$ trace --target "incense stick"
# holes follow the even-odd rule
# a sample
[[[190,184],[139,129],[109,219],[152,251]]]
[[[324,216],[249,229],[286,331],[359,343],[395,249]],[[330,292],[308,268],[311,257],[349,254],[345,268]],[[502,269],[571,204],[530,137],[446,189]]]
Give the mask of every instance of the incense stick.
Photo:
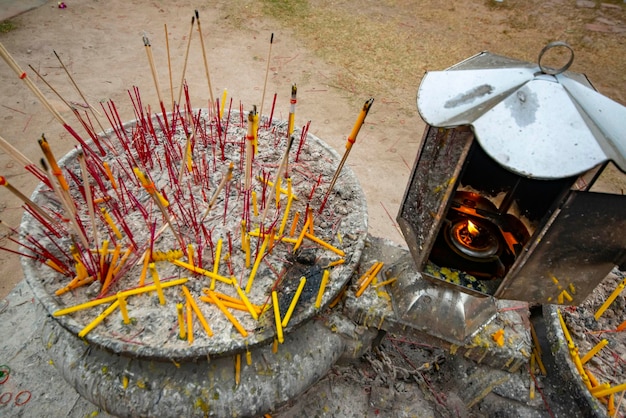
[[[160,88],[157,71],[155,65],[150,42],[147,36],[143,35],[143,40],[151,71],[155,87],[159,102],[162,104],[163,102],[161,95]]]
[[[169,78],[171,101],[172,111],[175,111],[174,96],[172,76],[171,59],[170,55],[169,38],[167,28],[167,24],[164,24],[165,38],[166,42],[166,46],[168,66]]]
[[[369,98],[365,103],[350,134],[347,139],[346,145],[346,149],[324,197],[320,206],[318,213],[322,213],[328,198],[335,184],[349,154],[353,144],[356,142],[356,138],[361,128],[374,100],[373,98]]]
[[[270,39],[270,44],[268,53],[266,71],[262,96],[260,108],[260,115],[262,118],[263,114],[263,110],[265,97],[268,78],[270,65],[270,60],[272,48],[273,43],[274,33],[272,33]]]
[[[186,49],[184,63],[182,73],[178,99],[177,103],[180,105],[183,89],[188,58],[191,42],[193,31],[194,24],[195,20],[195,16],[192,16],[190,29],[188,37],[187,47]]]
[[[208,63],[206,55],[205,47],[202,33],[200,20],[198,10],[195,10],[195,15],[198,25],[198,30],[200,38],[201,45],[204,64],[206,76],[208,84],[210,100],[210,110],[213,110],[215,104],[211,82],[209,71]]]
[[[209,213],[216,201],[219,194],[228,182],[232,179],[232,175],[235,163],[231,162],[228,169],[227,173],[223,177],[220,183],[214,193],[209,203],[209,205],[202,217],[200,221],[203,221]]]

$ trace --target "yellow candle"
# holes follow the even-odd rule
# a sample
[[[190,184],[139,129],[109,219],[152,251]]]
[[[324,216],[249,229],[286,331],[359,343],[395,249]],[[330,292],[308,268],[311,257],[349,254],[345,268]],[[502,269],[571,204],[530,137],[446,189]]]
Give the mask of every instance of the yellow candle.
[[[272,301],[275,319],[276,329],[278,342],[282,344],[284,341],[283,331],[281,321],[280,314],[280,310],[278,302],[277,292],[274,290],[272,293]]]
[[[215,304],[224,314],[239,332],[244,338],[247,337],[248,333],[238,321],[226,308],[215,294],[213,291],[209,291],[209,297],[212,298]]]
[[[344,264],[345,260],[346,259],[342,258],[337,260],[336,260],[328,264],[327,268],[333,267],[339,265]]]
[[[219,116],[220,120],[223,116],[224,114],[224,109],[227,96],[227,89],[224,89],[222,97],[222,100],[220,104]]]
[[[206,320],[186,286],[182,285],[182,289],[185,295],[187,302],[191,307],[195,313],[208,336],[212,336],[213,334]]]
[[[144,286],[149,264],[151,260],[150,259],[150,248],[147,248],[145,252],[143,257],[143,265],[142,270],[140,275],[139,286]]]
[[[545,376],[547,375],[547,371],[542,361],[540,350],[539,352],[536,347],[535,349],[534,347],[535,356],[536,360],[542,375]]]
[[[116,300],[119,296],[115,295],[113,296],[107,297],[94,300],[77,305],[67,308],[59,310],[53,313],[53,316],[57,317],[102,304],[112,302]],[[147,286],[120,292],[119,294],[126,297],[156,290],[156,286],[154,285]],[[161,284],[162,288],[170,287],[186,283],[188,279],[184,278],[173,280]]]
[[[121,240],[122,239],[122,235],[119,229],[116,225],[111,217],[108,213],[105,208],[101,208],[101,211],[103,216],[105,220],[112,230],[117,238]]]
[[[266,234],[263,241],[261,248],[256,258],[249,278],[246,287],[246,293],[250,293],[253,282],[257,271],[261,261],[263,257],[269,241],[269,235]]]
[[[298,300],[301,294],[306,283],[306,277],[302,276],[298,287],[294,296],[286,313],[284,318],[282,320],[281,324],[283,328],[287,327],[289,320],[292,315]]]
[[[626,279],[620,283],[617,287],[596,312],[593,316],[597,321],[600,317],[612,303],[617,297],[619,295],[626,285]]]
[[[258,208],[256,191],[253,190],[251,193],[253,209],[253,213],[255,217],[258,217],[259,213]]]
[[[116,300],[104,311],[89,324],[80,331],[78,335],[81,339],[82,338],[100,323],[119,306],[119,300]],[[117,296],[114,297],[117,298]]]
[[[192,307],[189,301],[187,299],[186,305],[186,309],[187,329],[187,337],[188,343],[190,346],[193,342],[194,337],[193,334],[193,324],[192,311]]]
[[[232,281],[232,283],[241,299],[249,311],[253,318],[253,319],[258,320],[258,316],[250,301],[249,300],[238,284],[235,278],[233,276]]]
[[[193,272],[204,275],[210,278],[214,278],[224,283],[230,284],[231,280],[225,277],[207,270],[197,267],[179,260],[172,260],[171,262],[176,265],[187,269]]]
[[[297,226],[300,215],[300,212],[296,212],[296,213],[292,222],[292,225],[290,231],[289,236],[292,237],[295,235],[295,231]]]
[[[320,285],[315,304],[315,308],[318,309],[320,308],[323,295],[328,281],[329,275],[329,270],[325,269],[323,275]]]
[[[109,242],[108,240],[104,240],[102,244],[102,247],[100,251],[100,269],[99,271],[101,275],[104,271],[104,265],[106,258],[106,254],[107,256]]]
[[[118,274],[118,273],[124,265],[128,258],[132,252],[133,248],[129,247],[124,253],[118,264],[116,265],[114,270],[113,273],[114,276]]]
[[[249,367],[252,363],[252,356],[250,351],[248,349],[246,352],[246,362]]]
[[[241,363],[241,354],[236,354],[235,359],[235,381],[236,385],[239,385],[240,381]]]
[[[293,195],[289,194],[288,197],[287,203],[281,224],[279,230],[278,235],[281,236],[283,235],[289,215],[293,199]],[[289,191],[291,188],[291,178],[287,179],[289,186]]]
[[[245,267],[248,268],[250,267],[251,256],[250,249],[250,235],[246,234],[244,243],[245,257]]]
[[[272,254],[271,253],[272,251],[273,250],[275,237],[274,232],[274,228],[272,227],[269,233],[269,239],[268,248],[269,246],[268,253]]]
[[[177,303],[176,307],[177,309],[177,313],[179,329],[179,338],[183,340],[186,338],[186,332],[184,316],[183,311],[183,304],[181,303]]]
[[[345,252],[329,244],[308,232],[305,232],[305,236],[312,241],[334,252],[340,256],[343,257],[345,256]],[[312,223],[309,224],[312,225]]]
[[[103,166],[105,170],[107,176],[112,185],[113,189],[117,189],[117,185],[112,172],[108,163],[107,162],[103,162]]]
[[[560,310],[557,310],[558,317],[565,337],[567,343],[570,348],[574,347],[574,344],[568,329],[562,316]]]
[[[117,244],[111,261],[108,268],[106,277],[101,290],[100,294],[105,294],[107,291],[113,276],[114,271],[114,267],[119,257],[120,251],[120,244]]]
[[[375,269],[374,269],[361,285],[357,291],[355,295],[357,298],[361,296],[366,289],[382,268],[384,263],[380,262],[379,262]]]
[[[124,324],[128,324],[130,323],[130,319],[128,313],[126,301],[124,296],[120,295],[120,293],[117,294],[118,298],[119,304],[120,309],[123,319]]]
[[[310,221],[311,223],[311,218],[307,216],[307,219],[299,236],[294,247],[293,252],[295,253],[301,244],[303,240],[309,226]]]
[[[195,265],[194,258],[194,248],[192,244],[188,244],[187,247],[187,252],[188,260],[189,264],[194,265]]]
[[[277,338],[274,338],[272,346],[272,353],[276,354],[278,350],[278,346],[279,342]]]
[[[598,386],[592,388],[590,391],[592,394],[593,395],[611,388],[610,383],[606,382],[606,383],[599,384]]]
[[[278,177],[275,183],[276,183],[276,206],[278,207],[280,206],[281,184],[282,179],[279,177]]]
[[[220,237],[217,244],[215,257],[214,259],[213,272],[216,276],[218,273],[220,260],[223,240]],[[215,290],[215,285],[216,279],[214,276],[212,279],[211,286],[211,290]]]
[[[225,300],[220,297],[219,299],[225,307],[245,312],[249,312],[248,308],[246,307],[244,303],[240,301],[238,302],[234,302],[227,300]],[[211,298],[207,296],[200,296],[199,298],[200,300],[208,303],[215,304],[214,300]]]
[[[218,292],[213,293],[225,304],[230,303],[238,306],[234,309],[239,309],[244,311],[248,311],[248,309],[243,301],[243,300]],[[257,315],[261,312],[261,307],[250,303],[250,305]],[[207,294],[211,291],[207,288],[203,288],[203,292]],[[212,302],[211,301],[203,299],[208,302]],[[242,292],[245,295],[246,294]]]
[[[247,221],[243,220],[241,222],[241,249],[244,250],[245,250],[245,240],[247,232],[246,226],[246,222]]]
[[[372,286],[377,289],[380,287],[390,284],[391,284],[398,280],[397,279],[396,277],[389,279],[382,282],[378,283],[376,285]]]
[[[314,225],[313,214],[313,210],[309,208],[308,211],[307,217],[310,219],[309,226],[309,233],[310,235],[314,235]]]
[[[603,339],[590,350],[586,355],[581,358],[581,362],[583,365],[585,364],[596,354],[604,347],[608,344],[608,340],[604,339]]]
[[[151,263],[150,262],[149,267],[154,284],[158,295],[159,301],[161,305],[165,305],[166,302],[164,296],[158,273],[155,266],[155,263]]]
[[[360,287],[362,283],[366,280],[377,267],[379,263],[380,262],[375,262],[357,281],[356,284],[357,287]]]

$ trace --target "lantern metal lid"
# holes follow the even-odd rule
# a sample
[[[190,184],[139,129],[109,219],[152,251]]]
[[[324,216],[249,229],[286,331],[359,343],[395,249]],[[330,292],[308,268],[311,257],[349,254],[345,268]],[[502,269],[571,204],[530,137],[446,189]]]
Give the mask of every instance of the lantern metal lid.
[[[421,117],[431,126],[447,128],[471,124],[477,140],[485,152],[505,168],[522,176],[540,179],[556,179],[577,175],[611,159],[622,171],[626,172],[626,130],[622,127],[626,116],[626,107],[596,92],[584,75],[566,71],[574,60],[573,50],[564,42],[555,42],[546,46],[539,55],[538,64],[529,63],[485,52],[480,53],[444,71],[426,72],[418,91],[417,106]],[[542,64],[542,59],[547,51],[555,47],[566,48],[570,55],[568,62],[562,68],[552,69]]]

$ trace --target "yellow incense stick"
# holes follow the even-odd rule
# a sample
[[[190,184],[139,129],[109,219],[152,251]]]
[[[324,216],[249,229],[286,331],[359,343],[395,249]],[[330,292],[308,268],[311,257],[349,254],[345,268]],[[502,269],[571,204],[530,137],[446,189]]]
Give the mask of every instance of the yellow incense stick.
[[[366,289],[382,268],[384,263],[380,262],[379,262],[375,269],[374,269],[361,285],[357,291],[355,295],[357,298],[361,296]]]
[[[620,283],[617,287],[606,300],[596,312],[594,315],[596,322],[600,317],[613,302],[622,291],[626,285],[626,279]]]
[[[117,184],[114,177],[110,167],[108,163],[107,162],[103,162],[103,166],[105,170],[107,176],[110,182],[113,189],[117,189]]]
[[[293,237],[295,233],[297,226],[300,214],[300,212],[296,212],[296,213],[292,222],[292,225],[289,234],[290,237]]]
[[[253,190],[251,193],[252,202],[253,206],[253,213],[255,217],[258,217],[259,213],[257,201],[257,198],[256,191]]]
[[[603,339],[590,350],[586,355],[581,358],[581,362],[583,365],[585,364],[596,354],[603,348],[608,344],[608,340],[604,339]]]
[[[140,274],[139,286],[144,286],[145,282],[145,278],[147,274],[149,264],[151,260],[150,259],[150,248],[147,248],[145,252],[143,257],[143,265],[142,270]]]
[[[240,381],[241,365],[241,354],[237,354],[235,357],[235,381],[236,385],[239,385]]]
[[[187,337],[188,343],[190,346],[193,342],[194,337],[193,332],[193,320],[192,313],[193,313],[191,304],[188,299],[186,302],[186,309],[187,331]]]
[[[320,285],[315,304],[315,308],[318,309],[320,308],[322,299],[329,277],[329,270],[325,269],[323,275]]]
[[[216,276],[218,273],[219,265],[220,261],[222,246],[222,242],[223,242],[222,238],[220,238],[217,243],[216,252],[214,260],[213,272]],[[212,279],[211,286],[211,290],[215,290],[215,284],[216,280],[214,276]]]
[[[107,212],[105,208],[101,208],[101,212],[105,220],[112,230],[117,238],[121,240],[122,239],[122,235],[119,229],[115,223],[114,222],[109,213]]]
[[[224,300],[224,299],[220,297],[220,301],[221,301],[223,305],[229,308],[237,310],[244,312],[249,312],[249,310],[243,302],[233,302],[228,300]],[[215,304],[213,300],[207,296],[201,296],[198,298],[202,301],[209,303]],[[257,316],[260,311],[260,309],[256,309],[254,310],[257,312]]]
[[[305,230],[305,232],[304,236],[314,242],[329,250],[334,252],[340,256],[343,257],[345,256],[345,252],[329,244],[317,237],[313,235]],[[308,224],[312,226],[312,223]]]
[[[63,309],[54,312],[52,316],[58,317],[81,310],[107,303],[115,301],[119,295],[126,297],[157,290],[155,285],[149,285],[121,292],[117,295],[101,298]],[[187,282],[188,278],[182,278],[180,279],[172,280],[167,282],[161,283],[162,288],[166,288],[183,284]]]
[[[275,319],[276,329],[278,342],[282,344],[284,340],[282,325],[280,315],[280,311],[278,303],[277,291],[276,293],[275,289],[272,293],[272,301]]]
[[[182,341],[186,338],[186,332],[184,316],[183,311],[183,304],[181,303],[177,303],[176,307],[177,309],[177,313],[179,329],[179,337]]]
[[[119,257],[120,251],[120,244],[117,244],[110,264],[108,268],[106,277],[101,290],[100,294],[102,295],[106,294],[111,282],[113,275],[114,271],[114,267]]]
[[[108,315],[112,313],[119,305],[119,300],[115,300],[112,304],[95,319],[89,324],[80,331],[78,335],[81,339],[82,338],[105,319]],[[116,299],[119,296],[115,296]]]
[[[173,260],[170,262],[176,265],[187,269],[193,272],[204,275],[210,278],[215,278],[215,279],[230,285],[231,279],[201,268],[192,265],[179,260]]]
[[[294,296],[286,313],[284,318],[282,320],[281,324],[283,328],[287,327],[289,321],[291,316],[292,316],[293,312],[301,294],[306,283],[306,277],[302,276],[298,287]]]
[[[250,236],[246,233],[244,246],[245,256],[245,267],[248,268],[250,267],[251,256],[250,249]]]
[[[297,240],[295,245],[294,246],[293,252],[295,253],[300,246],[303,240],[309,226],[310,221],[311,223],[311,218],[307,216],[307,219]]]
[[[160,281],[159,276],[154,263],[149,263],[149,267],[154,284],[157,291],[158,296],[160,304],[163,305],[166,303],[163,292],[162,286]]]
[[[120,310],[122,315],[124,324],[128,324],[130,323],[130,319],[128,313],[126,301],[124,296],[120,296],[119,292],[118,294],[118,298]]]
[[[181,286],[186,298],[188,303],[192,308],[208,336],[212,336],[213,333],[199,308],[186,286]]]
[[[263,241],[261,248],[256,258],[249,278],[245,289],[246,293],[250,293],[254,279],[261,261],[263,257],[269,241],[269,235],[266,234]]]
[[[238,331],[244,338],[247,337],[248,333],[234,316],[228,311],[224,305],[214,293],[213,291],[209,291],[209,298],[213,299],[215,304],[224,314]]]
[[[232,283],[241,299],[249,311],[253,318],[253,319],[258,320],[258,315],[256,311],[247,297],[238,284],[235,278],[233,276],[232,281]]]

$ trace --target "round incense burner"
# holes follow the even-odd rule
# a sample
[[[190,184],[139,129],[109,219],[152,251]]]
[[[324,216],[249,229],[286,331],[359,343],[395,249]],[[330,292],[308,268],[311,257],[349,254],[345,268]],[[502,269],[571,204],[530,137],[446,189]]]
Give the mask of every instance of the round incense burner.
[[[316,136],[296,130],[287,168],[290,184],[283,176],[278,192],[273,190],[274,178],[287,145],[286,122],[260,121],[257,151],[252,163],[251,186],[247,192],[244,177],[247,118],[234,111],[219,119],[209,116],[206,110],[194,110],[192,121],[183,114],[143,117],[105,132],[85,153],[91,191],[95,206],[95,229],[92,225],[77,151],[71,152],[60,161],[89,249],[83,245],[69,223],[63,223],[56,236],[28,213],[22,219],[21,234],[30,235],[65,264],[70,273],[64,275],[37,260],[22,258],[26,280],[53,321],[76,336],[117,300],[115,294],[139,287],[143,274],[146,286],[158,283],[162,286],[163,302],[157,290],[124,297],[129,319],[126,323],[119,306],[83,337],[86,342],[113,353],[148,360],[179,362],[245,353],[256,346],[269,346],[278,336],[270,291],[277,290],[280,316],[285,317],[303,276],[307,279],[283,332],[287,335],[309,321],[341,293],[359,261],[367,231],[367,213],[364,195],[353,172],[345,166],[321,214],[317,211],[341,157]],[[241,296],[232,284],[191,271],[186,264],[237,282],[249,300],[261,312],[255,320],[249,312],[226,307],[236,321],[232,321],[210,300],[209,291],[240,300]],[[180,285],[166,286],[178,279],[186,279],[185,285],[213,334],[209,336],[195,310],[192,315],[193,340],[181,339],[177,305],[188,302]],[[86,268],[101,274],[93,283],[58,294],[76,275],[77,262],[71,251],[73,245],[79,248],[79,257]],[[41,183],[31,198],[52,213],[64,213],[60,203],[50,188]],[[56,317],[62,309],[109,297],[106,303]],[[331,273],[318,309],[314,306],[325,268]],[[158,193],[166,200],[167,220],[149,191]],[[132,171],[138,166],[153,184],[150,191]],[[146,252],[152,254],[148,271],[143,273]],[[107,163],[113,177],[103,175],[102,164]],[[222,183],[232,162],[232,179]],[[313,220],[312,225],[306,224],[308,207]],[[248,335],[243,336],[234,323],[238,322]],[[249,261],[246,266],[246,244],[249,239]],[[264,231],[258,231],[264,215]]]

